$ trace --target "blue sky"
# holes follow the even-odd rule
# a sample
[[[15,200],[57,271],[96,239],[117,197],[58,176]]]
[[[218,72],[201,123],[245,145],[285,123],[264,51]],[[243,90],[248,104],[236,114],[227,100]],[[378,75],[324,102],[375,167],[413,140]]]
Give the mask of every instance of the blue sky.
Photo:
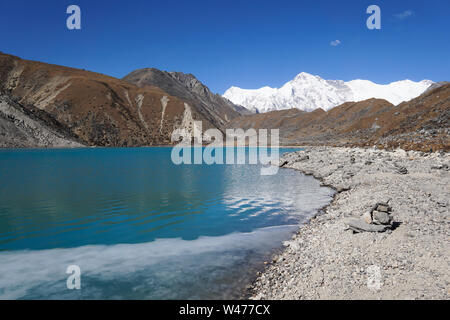
[[[244,0],[239,1],[195,0],[188,1],[120,0],[56,0],[50,1],[0,0],[0,51],[25,58],[90,70],[121,78],[136,68],[148,67],[192,73],[215,92],[222,93],[232,85],[244,88],[256,88],[268,85],[277,88],[303,71],[329,79],[351,80],[359,78],[384,83],[405,79],[415,80],[430,79],[434,81],[450,80],[450,0],[375,1],[347,0],[286,1]],[[82,30],[70,31],[66,28],[66,8],[72,4],[80,5],[82,15]],[[366,8],[374,3],[381,8],[382,30],[368,30]]]

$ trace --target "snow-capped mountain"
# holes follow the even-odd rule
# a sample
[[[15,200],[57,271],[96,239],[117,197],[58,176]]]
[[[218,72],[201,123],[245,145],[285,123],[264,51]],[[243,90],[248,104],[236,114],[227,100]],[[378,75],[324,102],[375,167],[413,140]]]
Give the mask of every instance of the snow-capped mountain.
[[[238,105],[240,105],[252,111],[261,113],[275,110],[279,110],[295,108],[306,111],[310,111],[320,108],[327,110],[346,102],[352,101],[356,102],[372,98],[384,99],[396,105],[404,101],[408,101],[418,96],[427,90],[434,83],[429,80],[425,80],[418,82],[414,82],[410,80],[399,81],[384,85],[377,84],[367,80],[355,80],[347,82],[340,80],[325,80],[320,77],[303,72],[280,88],[275,88],[265,87],[254,90],[250,90],[233,87],[227,90],[223,96]]]

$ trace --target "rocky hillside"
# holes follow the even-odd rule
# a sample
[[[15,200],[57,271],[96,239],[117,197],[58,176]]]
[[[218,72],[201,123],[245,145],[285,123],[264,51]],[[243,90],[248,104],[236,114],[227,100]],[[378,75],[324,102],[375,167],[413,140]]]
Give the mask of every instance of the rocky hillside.
[[[202,120],[204,128],[216,127],[217,120],[206,108],[195,105],[190,100],[177,97],[157,87],[149,87],[141,88],[128,82],[104,75],[77,69],[24,60],[17,57],[0,53],[0,93],[5,97],[27,112],[33,112],[40,119],[48,118],[66,131],[72,139],[89,146],[137,146],[169,144],[173,130],[182,127],[192,132],[194,120]],[[4,137],[16,136],[9,122],[8,127],[4,121],[0,134]],[[232,109],[230,113],[236,117],[236,112]]]
[[[312,112],[306,112],[295,109],[272,112],[242,117],[235,120],[229,124],[229,128],[269,128],[279,128],[282,145],[323,145],[346,146],[378,146],[382,148],[390,148],[401,147],[409,150],[413,149],[425,151],[436,150],[450,150],[450,84],[443,84],[408,102],[395,106],[385,100],[371,99],[359,102],[347,102],[326,112],[322,109],[318,109]]]
[[[79,147],[83,146],[79,139],[70,132],[67,127],[62,125],[44,111],[32,107],[26,108],[12,101],[8,96],[0,94],[0,148],[7,148],[58,147]]]
[[[0,147],[66,147],[83,145],[90,146],[115,146],[119,147],[159,145],[169,145],[172,131],[182,128],[192,133],[195,120],[202,121],[203,129],[214,128],[253,128],[280,128],[281,143],[285,145],[301,145],[378,146],[384,148],[402,147],[406,149],[431,150],[450,150],[449,129],[450,84],[444,82],[435,84],[419,97],[395,106],[386,100],[372,99],[356,102],[348,102],[327,111],[320,109],[309,112],[294,109],[277,111],[261,114],[242,115],[238,106],[212,92],[192,75],[175,72],[166,72],[153,69],[143,69],[132,72],[122,80],[92,72],[26,60],[0,53]]]
[[[223,129],[227,122],[240,116],[242,111],[247,114],[251,113],[244,108],[236,105],[227,99],[217,94],[214,94],[192,74],[186,74],[179,72],[167,72],[152,68],[146,68],[133,71],[122,79],[141,88],[157,87],[174,96],[186,101],[193,106],[203,114],[205,118],[215,125],[218,129]]]

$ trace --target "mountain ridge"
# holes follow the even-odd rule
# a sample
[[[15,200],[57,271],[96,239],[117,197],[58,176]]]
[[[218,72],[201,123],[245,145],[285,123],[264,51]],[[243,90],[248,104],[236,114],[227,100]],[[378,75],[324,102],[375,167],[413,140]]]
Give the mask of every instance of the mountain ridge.
[[[149,87],[141,88],[125,81],[99,73],[23,59],[12,55],[0,54],[0,94],[25,110],[38,110],[39,123],[44,124],[34,126],[38,131],[46,126],[45,118],[50,118],[57,122],[60,127],[70,132],[70,136],[83,145],[90,146],[123,147],[161,145],[171,145],[171,133],[177,129],[184,129],[191,133],[195,125],[194,121],[201,121],[204,129],[215,128],[218,121],[205,104],[199,109],[188,101],[171,95],[158,87]],[[18,126],[17,121],[7,116],[3,116],[4,123],[1,134],[11,137],[6,131]],[[28,132],[23,141],[28,147],[41,146],[40,144],[33,145],[35,140],[26,138],[26,136],[40,135],[40,132]],[[29,121],[26,115],[17,114],[9,104],[5,108],[9,113],[12,109],[19,118]],[[45,147],[60,146],[52,143],[53,139]]]
[[[430,90],[411,100],[395,106],[386,100],[373,98],[357,102],[347,102],[327,111],[319,109],[309,112],[296,109],[278,110],[259,114],[243,116],[232,121],[228,124],[229,128],[256,129],[279,129],[281,145],[319,145],[371,147],[375,146],[386,149],[394,149],[400,147],[407,150],[435,151],[439,150],[450,151],[450,84],[446,83]]]
[[[265,112],[277,110],[284,110],[292,108],[296,108],[305,111],[311,111],[318,108],[328,110],[343,103],[352,101],[357,102],[372,98],[384,99],[396,105],[404,101],[408,101],[418,96],[427,90],[434,82],[427,80],[416,82],[409,80],[396,81],[385,85],[375,83],[371,81],[358,79],[346,82],[342,80],[327,80],[323,79],[319,76],[302,72],[292,80],[286,83],[280,88],[273,88],[266,86],[259,89],[243,89],[233,86],[226,91],[223,96],[236,104],[238,104],[254,112]]]
[[[93,72],[21,59],[12,55],[0,54],[0,147],[71,147],[86,146],[129,147],[159,145],[172,145],[171,134],[175,129],[184,129],[191,133],[196,126],[195,121],[202,121],[203,130],[214,128],[224,131],[228,128],[280,129],[281,145],[336,145],[392,148],[399,147],[426,151],[431,150],[449,150],[450,86],[448,82],[433,83],[420,96],[396,106],[387,100],[372,98],[357,102],[346,102],[330,109],[316,108],[309,112],[293,109],[243,115],[234,109],[236,105],[229,106],[231,102],[213,93],[193,75],[179,72],[167,72],[154,69],[144,69],[145,77],[138,73],[131,82]],[[339,91],[343,81],[326,80],[306,74],[298,74],[297,81],[316,82],[332,87],[337,96],[347,93]],[[286,85],[284,90],[295,89]],[[156,77],[149,82],[147,76]],[[274,88],[266,87],[268,92]]]
[[[187,101],[203,113],[205,117],[219,129],[223,129],[227,122],[241,115],[239,111],[240,107],[235,105],[227,99],[217,94],[212,93],[209,88],[197,79],[194,75],[171,71],[171,72],[161,70],[153,68],[136,69],[121,79],[142,88],[149,87],[157,87],[174,96]]]

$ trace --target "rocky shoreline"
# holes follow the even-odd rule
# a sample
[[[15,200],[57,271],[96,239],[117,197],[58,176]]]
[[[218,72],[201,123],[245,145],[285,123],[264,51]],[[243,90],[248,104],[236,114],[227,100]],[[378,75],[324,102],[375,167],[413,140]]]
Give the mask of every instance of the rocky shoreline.
[[[450,299],[450,238],[449,217],[450,153],[427,153],[401,150],[389,151],[374,149],[319,147],[307,147],[302,151],[287,154],[281,159],[279,165],[284,168],[292,168],[320,179],[324,185],[332,187],[337,191],[333,201],[305,225],[299,231],[291,240],[285,243],[285,249],[268,264],[265,271],[259,274],[252,288],[252,299]],[[381,222],[391,226],[380,228]],[[359,228],[352,228],[353,222]]]

